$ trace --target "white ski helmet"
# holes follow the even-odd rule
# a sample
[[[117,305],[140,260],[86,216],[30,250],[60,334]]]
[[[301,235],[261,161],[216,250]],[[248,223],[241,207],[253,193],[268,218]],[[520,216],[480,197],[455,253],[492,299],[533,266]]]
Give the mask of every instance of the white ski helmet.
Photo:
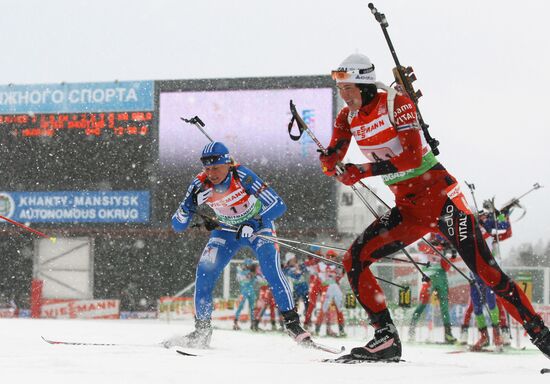
[[[350,83],[367,84],[375,84],[376,80],[375,67],[371,62],[369,58],[363,54],[355,53],[347,57],[339,66],[337,70],[332,71],[332,78],[338,83],[346,82]]]

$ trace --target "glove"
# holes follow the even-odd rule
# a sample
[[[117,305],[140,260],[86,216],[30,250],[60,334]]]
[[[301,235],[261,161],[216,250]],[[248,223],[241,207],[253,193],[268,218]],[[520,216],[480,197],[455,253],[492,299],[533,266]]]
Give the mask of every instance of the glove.
[[[348,163],[345,166],[344,172],[342,174],[337,176],[337,179],[344,184],[349,186],[354,184],[362,178],[364,177],[363,172],[356,166],[358,165]]]
[[[199,189],[195,195],[195,201],[196,205],[200,205],[199,206],[206,202],[206,201],[212,194],[212,188],[208,188],[208,189],[204,191],[200,191]]]
[[[241,224],[237,230],[236,235],[236,239],[238,240],[242,238],[250,238],[254,233],[256,231],[260,228],[260,224],[255,220],[251,220],[242,224]]]
[[[205,217],[203,217],[203,225],[206,230],[211,231],[219,227],[219,223],[212,219]]]
[[[328,147],[326,151],[318,150],[320,153],[319,159],[322,165],[322,170],[325,175],[330,176],[334,176],[336,173],[336,165],[339,160],[338,150],[333,147]]]

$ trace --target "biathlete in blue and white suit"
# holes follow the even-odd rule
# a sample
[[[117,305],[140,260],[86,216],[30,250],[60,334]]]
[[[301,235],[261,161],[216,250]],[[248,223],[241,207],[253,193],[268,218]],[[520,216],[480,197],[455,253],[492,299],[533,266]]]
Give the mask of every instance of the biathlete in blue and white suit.
[[[256,255],[264,275],[272,289],[276,303],[283,316],[288,334],[299,342],[307,342],[311,336],[300,326],[299,317],[295,310],[291,289],[280,267],[280,256],[276,245],[268,240],[258,238],[255,234],[275,236],[274,221],[286,211],[286,206],[277,193],[249,169],[232,161],[226,146],[220,142],[212,142],[203,149],[201,159],[204,169],[192,182],[182,203],[172,218],[173,229],[178,233],[187,229],[198,206],[205,204],[212,208],[221,226],[213,231],[197,265],[195,285],[195,331],[185,336],[173,338],[164,342],[164,346],[208,347],[212,333],[211,316],[213,309],[212,291],[222,271],[237,251],[243,247],[250,247]],[[226,229],[238,229],[233,233]]]

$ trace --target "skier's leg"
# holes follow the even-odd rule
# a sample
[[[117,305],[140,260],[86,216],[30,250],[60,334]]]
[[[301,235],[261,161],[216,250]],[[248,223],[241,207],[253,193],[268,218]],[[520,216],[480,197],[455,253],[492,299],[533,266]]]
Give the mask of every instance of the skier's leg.
[[[468,267],[482,278],[482,279],[496,294],[504,299],[503,303],[510,315],[523,325],[534,343],[546,356],[550,358],[550,332],[539,315],[535,311],[531,303],[523,291],[499,267],[481,233],[474,216],[462,201],[463,197],[461,193],[454,195],[454,199],[447,198],[442,208],[439,223],[439,228],[441,232],[455,247]]]
[[[401,355],[401,342],[386,305],[384,294],[376,279],[369,268],[371,264],[383,257],[393,253],[413,242],[428,231],[414,226],[414,218],[409,223],[397,207],[394,208],[371,224],[353,243],[344,256],[343,263],[352,289],[356,296],[358,301],[367,312],[372,323],[376,329],[374,338],[365,347],[355,348],[350,352],[356,357],[372,360],[399,360]]]

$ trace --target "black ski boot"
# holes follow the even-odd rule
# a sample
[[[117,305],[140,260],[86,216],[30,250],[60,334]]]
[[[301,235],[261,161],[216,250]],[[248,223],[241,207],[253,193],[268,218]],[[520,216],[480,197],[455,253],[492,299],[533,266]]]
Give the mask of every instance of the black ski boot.
[[[174,337],[161,343],[166,348],[168,348],[176,346],[194,348],[204,349],[209,347],[210,342],[212,334],[212,329],[210,319],[206,320],[201,320],[195,319],[195,330],[187,335],[183,336]]]
[[[298,344],[302,344],[306,345],[311,342],[311,337],[310,333],[304,330],[300,324],[299,316],[294,309],[282,313],[286,330],[290,337],[292,337]]]
[[[402,351],[400,339],[398,335],[397,330],[393,323],[389,323],[384,326],[375,330],[374,338],[362,347],[356,347],[351,350],[351,355],[355,358],[360,360],[398,362],[400,361]]]
[[[546,357],[550,359],[550,332],[548,328],[544,324],[543,320],[538,316],[523,325],[530,337],[532,342]]]

